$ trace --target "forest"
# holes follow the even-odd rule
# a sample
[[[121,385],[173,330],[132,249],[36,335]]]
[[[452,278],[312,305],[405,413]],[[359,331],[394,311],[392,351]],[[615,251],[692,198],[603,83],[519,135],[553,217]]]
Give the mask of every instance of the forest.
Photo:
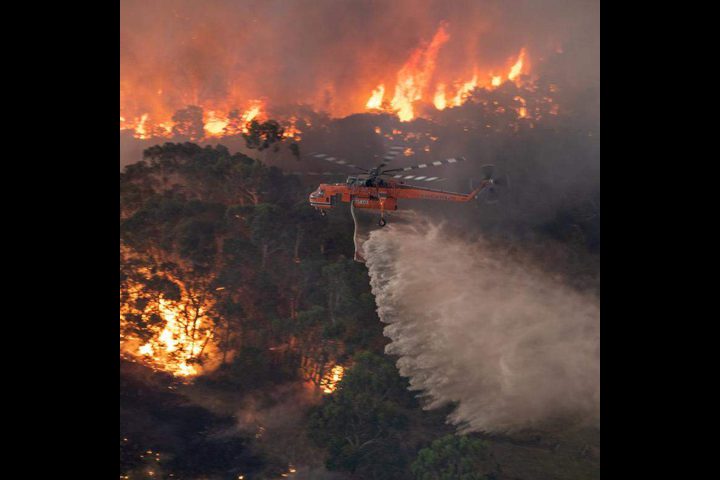
[[[120,323],[121,383],[120,478],[249,479],[300,478],[365,479],[599,479],[599,428],[568,423],[503,433],[458,433],[445,419],[455,405],[426,410],[422,397],[408,389],[408,380],[399,374],[395,358],[385,352],[386,343],[365,265],[353,261],[353,221],[346,211],[320,217],[307,203],[307,196],[319,179],[290,174],[289,170],[312,171],[304,155],[314,142],[342,151],[376,147],[377,129],[400,136],[396,122],[383,115],[360,115],[339,120],[315,118],[302,143],[284,135],[277,121],[254,122],[242,137],[246,154],[219,144],[204,145],[179,131],[177,141],[147,146],[140,161],[126,165],[120,175]],[[447,226],[452,232],[479,231],[517,257],[563,277],[574,289],[599,291],[599,185],[595,165],[598,130],[595,117],[580,111],[534,124],[491,108],[491,101],[448,111],[442,123],[417,122],[413,127],[431,133],[404,136],[411,142],[436,134],[439,151],[457,148],[488,154],[502,152],[497,163],[510,173],[514,188],[500,207],[471,206],[470,213]],[[481,160],[471,159],[470,171],[478,170]]]

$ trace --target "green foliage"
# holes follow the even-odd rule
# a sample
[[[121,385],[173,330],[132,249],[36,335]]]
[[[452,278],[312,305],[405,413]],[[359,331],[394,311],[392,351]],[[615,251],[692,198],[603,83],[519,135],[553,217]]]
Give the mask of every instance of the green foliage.
[[[326,447],[330,453],[325,465],[330,469],[349,471],[357,474],[364,478],[403,478],[409,456],[399,448],[401,438],[408,427],[408,418],[404,409],[416,405],[415,400],[407,389],[407,382],[399,376],[396,368],[388,358],[367,352],[355,356],[353,366],[345,375],[336,392],[324,401],[322,405],[312,411],[309,422],[309,435],[318,445]]]
[[[416,480],[491,480],[495,475],[489,470],[488,465],[491,461],[487,443],[479,439],[464,435],[456,435],[450,434],[433,441],[430,447],[421,449],[411,467]]]

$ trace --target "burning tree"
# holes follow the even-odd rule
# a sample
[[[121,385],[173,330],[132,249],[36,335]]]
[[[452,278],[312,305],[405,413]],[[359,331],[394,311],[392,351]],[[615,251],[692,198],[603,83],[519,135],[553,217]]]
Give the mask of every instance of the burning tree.
[[[120,302],[121,349],[124,354],[140,359],[153,368],[171,373],[176,376],[189,377],[214,369],[219,365],[217,328],[218,316],[215,307],[215,301],[210,295],[203,279],[181,279],[181,273],[176,265],[168,264],[147,266],[127,260],[121,278]]]

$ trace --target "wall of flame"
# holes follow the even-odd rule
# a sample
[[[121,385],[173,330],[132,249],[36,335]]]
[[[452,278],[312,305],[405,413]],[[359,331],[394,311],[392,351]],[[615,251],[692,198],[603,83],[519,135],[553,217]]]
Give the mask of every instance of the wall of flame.
[[[402,121],[418,117],[417,103],[427,103],[440,110],[462,104],[474,88],[496,88],[506,81],[521,82],[524,76],[536,74],[530,63],[542,63],[542,58],[583,36],[596,31],[596,2],[550,0],[541,6],[526,2],[409,0],[340,2],[327,0],[266,1],[221,0],[201,3],[184,0],[172,2],[125,0],[121,5],[120,125],[140,138],[170,136],[175,112],[189,105],[202,106],[206,138],[225,136],[231,111],[238,110],[244,119],[285,118],[284,107],[302,104],[338,117],[360,112],[382,110],[395,112]]]

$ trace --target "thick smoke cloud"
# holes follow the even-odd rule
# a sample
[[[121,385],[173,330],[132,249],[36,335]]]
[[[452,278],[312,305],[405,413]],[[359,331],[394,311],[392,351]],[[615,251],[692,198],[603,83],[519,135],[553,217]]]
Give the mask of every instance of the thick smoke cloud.
[[[409,378],[411,387],[427,397],[427,409],[457,401],[458,406],[448,419],[462,431],[500,432],[542,425],[558,419],[596,423],[599,416],[599,308],[597,298],[571,290],[528,266],[514,263],[480,240],[472,243],[444,234],[442,227],[417,220],[409,224],[394,223],[372,232],[363,247],[381,320],[388,324],[384,332],[392,341],[386,348],[387,353],[399,355],[398,366],[401,374]]]
[[[451,76],[467,76],[476,62],[481,65],[502,62],[526,46],[532,62],[561,48],[576,60],[568,75],[596,81],[599,62],[598,30],[599,2],[595,0],[454,0],[240,0],[122,0],[121,5],[121,99],[128,111],[172,111],[190,104],[210,104],[214,101],[241,100],[264,97],[276,105],[305,103],[340,116],[361,110],[372,88],[382,82],[394,84],[394,75],[415,48],[432,37],[441,21],[449,22],[450,40],[443,46],[436,71]]]

